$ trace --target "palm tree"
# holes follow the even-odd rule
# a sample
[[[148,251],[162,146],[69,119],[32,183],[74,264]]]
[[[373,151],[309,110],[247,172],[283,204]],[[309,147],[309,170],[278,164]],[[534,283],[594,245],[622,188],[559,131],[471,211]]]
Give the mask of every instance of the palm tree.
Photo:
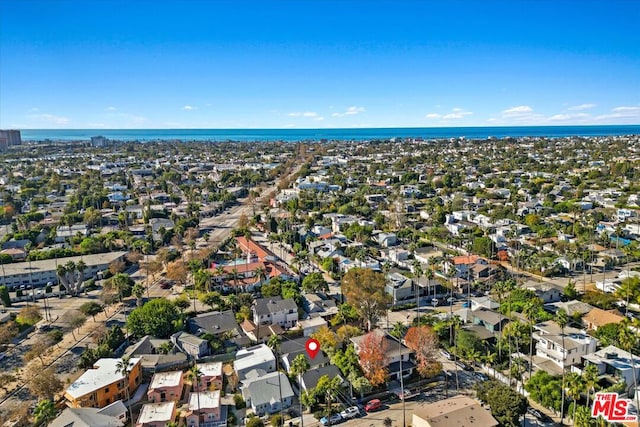
[[[194,365],[190,369],[187,374],[187,378],[191,381],[192,385],[192,392],[196,393],[197,399],[197,408],[196,412],[198,419],[198,426],[200,423],[200,379],[203,373],[199,370],[198,365],[194,363]]]
[[[310,367],[310,365],[306,358],[304,354],[298,354],[292,362],[291,367],[291,373],[298,376],[298,387],[301,395],[302,393],[302,375],[308,371]],[[300,413],[301,427],[304,427],[302,399],[300,397]]]
[[[45,400],[41,400],[34,409],[33,413],[35,421],[35,425],[48,425],[52,420],[56,418],[57,410],[54,404],[51,400],[47,399]]]
[[[145,289],[144,287],[141,283],[137,283],[133,286],[132,290],[132,294],[136,297],[136,304],[138,307],[142,306],[143,297]]]
[[[573,423],[575,426],[576,413],[576,409],[578,402],[578,400],[584,388],[584,383],[581,376],[575,372],[571,372],[568,376],[567,381],[567,394],[569,398],[573,401],[573,412],[572,417]]]
[[[620,347],[629,353],[632,369],[634,390],[636,390],[635,394],[636,408],[640,408],[639,404],[640,400],[639,393],[637,392],[638,386],[634,357],[632,350],[638,343],[639,339],[638,335],[631,329],[632,326],[636,327],[640,327],[640,322],[636,321],[634,325],[627,317],[621,322],[622,326],[619,331],[618,341],[620,345]],[[640,418],[637,419],[640,426]]]
[[[591,393],[596,391],[594,390],[598,384],[598,378],[599,374],[596,365],[592,364],[588,364],[582,374],[587,396],[587,403],[586,407],[589,408],[590,398]],[[574,420],[575,423],[575,417]]]
[[[565,328],[569,321],[569,317],[567,313],[564,309],[559,309],[556,315],[555,321],[561,329],[562,347],[564,352],[566,348],[565,343]],[[561,410],[561,422],[565,421],[564,420],[564,415],[565,393],[565,363],[566,357],[563,353],[562,360],[562,371]]]
[[[529,380],[532,375],[532,370],[533,364],[532,360],[533,354],[533,326],[537,319],[537,316],[540,310],[541,306],[539,299],[535,299],[527,302],[523,309],[523,313],[529,323],[529,328],[530,332],[529,341]]]
[[[116,366],[116,370],[115,374],[119,374],[124,376],[125,384],[125,391],[127,399],[127,405],[129,413],[130,420],[133,424],[133,420],[131,406],[129,388],[129,380],[130,366],[130,362],[131,356],[127,356],[122,358],[117,362]]]
[[[416,313],[417,320],[417,324],[420,325],[420,280],[424,273],[420,262],[416,260],[413,265],[414,269],[414,273],[416,277],[416,297],[417,315]]]
[[[280,415],[282,420],[283,413],[282,415],[283,410],[282,405],[282,392],[280,374],[278,367],[279,356],[280,342],[280,338],[277,334],[272,334],[269,338],[267,342],[267,346],[274,352],[276,361],[276,371],[278,374],[278,383],[280,399]]]

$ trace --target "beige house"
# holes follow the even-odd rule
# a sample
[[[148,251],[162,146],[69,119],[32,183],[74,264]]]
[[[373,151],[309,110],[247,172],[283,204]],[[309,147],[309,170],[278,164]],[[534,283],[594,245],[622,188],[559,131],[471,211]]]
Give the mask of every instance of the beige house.
[[[494,427],[500,425],[492,416],[490,411],[482,407],[479,402],[466,396],[456,396],[451,398],[446,399],[430,404],[418,407],[414,410],[412,422],[412,427],[467,427],[471,426]]]

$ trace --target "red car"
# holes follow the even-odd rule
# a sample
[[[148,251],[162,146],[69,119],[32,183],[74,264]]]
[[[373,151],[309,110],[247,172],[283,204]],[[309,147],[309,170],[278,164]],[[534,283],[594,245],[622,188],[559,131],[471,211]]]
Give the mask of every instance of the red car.
[[[373,399],[365,404],[364,408],[366,412],[370,412],[375,411],[381,408],[382,405],[380,400],[378,399]]]

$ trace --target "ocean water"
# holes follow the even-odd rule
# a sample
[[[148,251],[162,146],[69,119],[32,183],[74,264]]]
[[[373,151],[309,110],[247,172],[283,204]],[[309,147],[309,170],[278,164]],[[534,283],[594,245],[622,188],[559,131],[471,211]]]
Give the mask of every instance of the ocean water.
[[[510,127],[450,127],[428,128],[360,128],[338,129],[125,129],[90,129],[48,130],[44,129],[22,130],[22,140],[27,141],[87,141],[93,136],[103,136],[111,140],[132,141],[176,140],[183,141],[239,141],[243,142],[256,141],[304,141],[333,140],[362,141],[376,139],[387,139],[397,137],[421,137],[425,139],[436,139],[458,137],[464,137],[468,139],[485,139],[489,137],[554,137],[587,136],[591,137],[604,136],[640,134],[640,125],[609,125],[605,126],[532,126]]]

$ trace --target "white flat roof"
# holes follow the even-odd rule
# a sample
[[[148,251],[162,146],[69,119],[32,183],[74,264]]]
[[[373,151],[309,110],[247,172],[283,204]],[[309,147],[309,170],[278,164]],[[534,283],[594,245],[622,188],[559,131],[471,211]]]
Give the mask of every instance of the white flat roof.
[[[275,357],[270,348],[266,344],[261,344],[245,349],[239,350],[236,355],[237,359],[234,363],[234,369],[237,371],[248,369],[266,362],[275,361]]]
[[[220,405],[220,391],[216,390],[216,391],[199,392],[195,393],[191,393],[189,403],[189,410],[208,409],[218,408]]]
[[[122,359],[108,358],[104,358],[98,360],[94,365],[97,369],[90,369],[86,371],[73,383],[67,388],[66,392],[75,399],[119,381],[125,377],[115,368]],[[140,362],[141,358],[131,358],[129,364],[129,370]]]
[[[183,372],[181,371],[172,371],[170,372],[154,373],[149,389],[155,389],[165,387],[173,387],[178,385],[181,383]]]
[[[98,265],[106,265],[119,258],[125,255],[128,252],[121,251],[117,252],[111,252],[96,254],[69,257],[53,259],[33,261],[31,263],[27,262],[10,263],[4,265],[5,275],[9,276],[31,272],[35,274],[45,271],[55,271],[58,265],[64,265],[70,261],[77,263],[82,260],[86,265],[90,267]]]
[[[197,365],[199,369],[203,376],[210,377],[217,377],[222,375],[222,366],[223,366],[222,362],[211,362],[209,363],[203,363]]]
[[[171,402],[153,403],[144,404],[138,419],[138,424],[141,424],[155,422],[165,422],[172,421],[175,407],[175,401],[169,401]]]

